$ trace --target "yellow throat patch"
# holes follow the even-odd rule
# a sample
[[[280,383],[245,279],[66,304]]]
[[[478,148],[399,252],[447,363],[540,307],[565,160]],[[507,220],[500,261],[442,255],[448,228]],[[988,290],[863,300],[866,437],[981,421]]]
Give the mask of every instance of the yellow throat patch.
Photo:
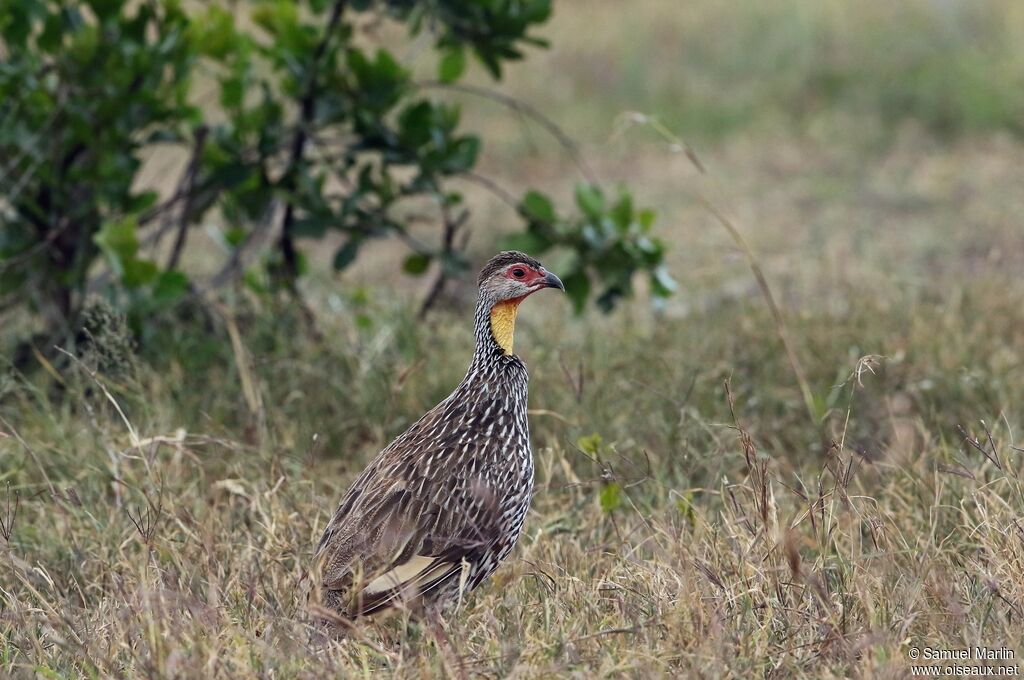
[[[499,302],[492,307],[490,315],[491,327],[494,338],[504,351],[506,355],[511,355],[513,351],[514,327],[519,304],[522,299],[516,299]]]

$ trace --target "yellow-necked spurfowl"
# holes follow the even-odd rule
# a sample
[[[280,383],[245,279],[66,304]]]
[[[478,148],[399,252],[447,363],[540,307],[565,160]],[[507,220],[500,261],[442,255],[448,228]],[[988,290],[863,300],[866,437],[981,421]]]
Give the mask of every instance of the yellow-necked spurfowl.
[[[321,537],[317,551],[322,603],[346,618],[367,615],[395,607],[435,608],[457,600],[491,574],[509,553],[519,537],[531,499],[534,469],[527,422],[527,369],[513,351],[513,332],[518,306],[528,295],[545,288],[564,289],[561,281],[536,260],[520,252],[508,251],[495,256],[483,268],[478,278],[479,293],[475,316],[475,350],[466,375],[454,391],[382,450],[352,484]]]

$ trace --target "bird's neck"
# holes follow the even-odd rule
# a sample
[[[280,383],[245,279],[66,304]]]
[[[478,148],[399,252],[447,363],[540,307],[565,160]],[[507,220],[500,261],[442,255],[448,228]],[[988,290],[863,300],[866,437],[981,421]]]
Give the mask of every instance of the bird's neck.
[[[512,304],[505,302],[496,303],[492,300],[482,299],[478,301],[474,320],[475,350],[466,374],[459,389],[472,389],[476,394],[483,385],[483,394],[490,394],[493,398],[514,399],[518,408],[525,409],[528,377],[527,369],[518,356],[512,354],[512,341],[518,301]]]
[[[513,354],[515,320],[517,315],[519,305],[524,298],[518,298],[499,302],[492,306],[489,313],[489,323],[491,334],[507,356]]]
[[[503,356],[513,356],[515,322],[521,298],[495,302],[482,296],[477,305],[474,322],[474,332],[476,343],[474,355],[474,363],[493,361]]]

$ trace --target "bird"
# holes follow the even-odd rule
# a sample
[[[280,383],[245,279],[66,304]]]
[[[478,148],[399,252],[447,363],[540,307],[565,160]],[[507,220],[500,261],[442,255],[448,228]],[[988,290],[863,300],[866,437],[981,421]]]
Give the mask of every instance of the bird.
[[[544,289],[566,290],[561,280],[528,254],[509,250],[492,257],[480,270],[474,321],[475,348],[465,376],[449,395],[386,446],[353,481],[323,532],[313,560],[318,570],[320,605],[346,621],[401,610],[422,614],[443,612],[486,579],[510,553],[521,534],[532,497],[534,466],[527,419],[528,373],[524,363],[513,351],[514,328],[519,305],[530,295]]]

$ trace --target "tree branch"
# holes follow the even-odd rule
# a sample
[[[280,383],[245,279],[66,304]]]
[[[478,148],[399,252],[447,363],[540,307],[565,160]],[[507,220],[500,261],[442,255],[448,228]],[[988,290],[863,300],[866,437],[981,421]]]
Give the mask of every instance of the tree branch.
[[[199,292],[203,292],[221,287],[234,281],[244,270],[248,260],[250,251],[256,249],[263,243],[266,236],[272,229],[279,204],[278,200],[271,200],[267,207],[264,215],[256,224],[246,237],[244,241],[234,248],[228,260]]]
[[[443,219],[442,256],[441,265],[436,278],[422,304],[418,314],[419,319],[424,318],[428,312],[437,302],[450,276],[445,261],[455,253],[463,249],[468,239],[468,232],[464,232],[467,237],[462,239],[459,245],[455,246],[455,238],[457,233],[469,218],[469,210],[464,210],[457,215],[453,215],[448,204],[442,201],[441,210]]]
[[[509,206],[514,210],[520,211],[520,201],[515,198],[512,194],[496,182],[488,177],[470,171],[457,176],[462,179],[480,185]]]
[[[186,171],[182,179],[184,197],[179,218],[178,231],[168,260],[165,269],[170,270],[176,268],[186,241],[195,194],[195,182],[201,162],[204,149],[209,130],[205,125],[196,129],[194,137],[193,153]]]
[[[317,84],[320,62],[339,23],[346,4],[346,0],[335,0],[323,37],[317,46],[307,72],[303,96],[300,101],[300,123],[292,142],[287,169],[285,175],[287,193],[293,193],[297,187],[296,175],[303,158],[308,134],[308,129],[314,118],[317,95]],[[293,197],[289,197],[286,202],[279,245],[284,263],[284,272],[289,286],[293,286],[298,273],[298,256],[294,240],[295,206]]]

